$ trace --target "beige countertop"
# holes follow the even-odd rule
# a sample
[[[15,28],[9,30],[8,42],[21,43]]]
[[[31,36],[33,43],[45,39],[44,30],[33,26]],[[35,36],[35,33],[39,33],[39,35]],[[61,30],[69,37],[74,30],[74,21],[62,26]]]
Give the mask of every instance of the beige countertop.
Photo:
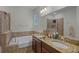
[[[37,38],[50,46],[63,53],[77,53],[79,50],[79,46],[71,44],[62,40],[55,39],[51,38],[52,39],[48,38],[41,38],[46,36],[38,34],[33,34],[33,36],[37,37]],[[54,45],[53,46],[53,42],[56,42],[54,41],[60,42],[68,46],[68,48],[60,48]]]

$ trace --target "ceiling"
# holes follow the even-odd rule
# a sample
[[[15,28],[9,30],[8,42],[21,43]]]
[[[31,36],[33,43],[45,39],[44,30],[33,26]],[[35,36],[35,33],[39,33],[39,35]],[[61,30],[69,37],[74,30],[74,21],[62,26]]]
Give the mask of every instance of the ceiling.
[[[30,10],[34,10],[36,8],[40,6],[11,6],[12,8],[21,8]],[[9,7],[10,7],[10,6],[9,6]]]
[[[28,6],[24,7],[30,10],[33,10],[38,8],[41,9],[45,7],[46,6]]]
[[[32,10],[38,7],[39,6],[26,6],[25,8]]]

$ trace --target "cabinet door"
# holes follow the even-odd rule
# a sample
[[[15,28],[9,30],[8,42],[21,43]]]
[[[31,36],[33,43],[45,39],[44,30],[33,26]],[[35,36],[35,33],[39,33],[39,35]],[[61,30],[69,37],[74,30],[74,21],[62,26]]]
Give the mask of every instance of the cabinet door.
[[[49,51],[42,47],[42,53],[49,53]]]
[[[35,42],[36,51],[37,53],[41,53],[41,40],[40,42],[37,38]]]
[[[33,36],[32,47],[33,51],[37,53],[40,53],[41,51],[41,41],[38,39],[34,37]]]
[[[33,52],[36,52],[35,41],[34,37],[32,41],[32,48]]]

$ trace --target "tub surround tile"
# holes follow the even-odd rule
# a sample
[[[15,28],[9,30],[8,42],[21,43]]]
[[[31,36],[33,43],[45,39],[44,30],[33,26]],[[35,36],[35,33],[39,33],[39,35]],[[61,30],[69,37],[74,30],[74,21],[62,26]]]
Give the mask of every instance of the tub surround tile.
[[[28,36],[33,34],[33,31],[26,31],[24,32],[12,32],[13,37],[25,36]]]

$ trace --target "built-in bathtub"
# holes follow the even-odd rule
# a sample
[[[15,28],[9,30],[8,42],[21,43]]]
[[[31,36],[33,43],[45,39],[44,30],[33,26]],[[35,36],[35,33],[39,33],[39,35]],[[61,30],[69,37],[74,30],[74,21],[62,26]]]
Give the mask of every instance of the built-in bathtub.
[[[19,48],[22,48],[27,47],[32,45],[32,36],[22,36],[20,37],[16,37],[12,38],[12,39],[9,44],[9,46],[14,45],[18,45]]]

